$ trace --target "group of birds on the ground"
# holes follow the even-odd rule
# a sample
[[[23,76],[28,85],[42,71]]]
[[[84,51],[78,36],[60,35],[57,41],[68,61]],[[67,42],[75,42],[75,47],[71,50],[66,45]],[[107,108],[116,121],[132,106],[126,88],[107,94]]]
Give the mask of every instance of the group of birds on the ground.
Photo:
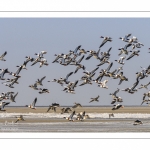
[[[106,52],[100,52],[101,48],[107,43],[112,41],[112,37],[105,37],[101,36],[100,38],[104,38],[98,49],[98,51],[81,49],[81,45],[77,46],[74,51],[70,50],[67,54],[62,53],[57,55],[55,53],[55,59],[51,63],[57,63],[61,65],[66,66],[71,65],[76,67],[75,71],[70,72],[64,77],[58,79],[54,79],[47,82],[55,82],[59,84],[64,87],[62,91],[69,93],[75,94],[75,89],[80,81],[83,82],[78,86],[83,86],[87,84],[92,84],[94,81],[99,87],[103,88],[108,89],[107,82],[108,84],[108,79],[102,81],[103,77],[114,79],[120,79],[118,85],[123,84],[121,83],[129,79],[124,75],[123,71],[123,67],[125,64],[125,59],[128,60],[133,59],[134,56],[139,56],[140,50],[135,50],[136,48],[140,48],[145,45],[138,41],[138,40],[135,36],[131,37],[131,34],[128,34],[123,37],[118,38],[126,43],[125,46],[118,49],[121,52],[117,55],[122,57],[117,60],[113,60],[122,66],[112,71],[111,69],[114,63],[109,60],[111,55],[112,46]],[[14,88],[14,84],[19,84],[18,80],[22,77],[19,74],[22,69],[26,69],[27,70],[26,66],[28,62],[32,62],[31,66],[32,66],[39,62],[40,64],[40,69],[44,65],[48,66],[47,60],[43,56],[48,52],[42,51],[34,54],[38,57],[36,58],[32,58],[29,56],[25,56],[26,59],[23,64],[19,66],[16,72],[11,72],[6,69],[0,69],[1,71],[0,76],[0,80],[5,80],[4,85],[10,88]],[[146,68],[141,67],[142,71],[136,73],[137,75],[135,83],[130,87],[121,90],[129,93],[134,94],[138,89],[136,88],[140,81],[150,75],[150,65]],[[4,110],[4,106],[8,105],[9,103],[4,102],[1,100],[9,99],[13,102],[15,102],[15,98],[18,93],[13,96],[13,92],[3,92],[0,96],[1,106],[0,110]],[[112,110],[116,110],[125,107],[120,104],[123,100],[122,98],[116,95],[121,89],[117,88],[116,92],[110,93],[113,99],[111,103],[112,104],[119,102],[119,104],[114,105],[113,106]],[[88,60],[93,57],[99,61],[98,65],[91,71],[87,71],[85,66],[81,63],[83,59]],[[38,88],[38,86],[43,86],[42,81],[47,77],[45,76],[35,82],[33,85],[29,85],[29,87],[35,90],[39,90],[39,94],[50,93],[49,89],[43,88]],[[84,74],[80,80],[69,81],[68,78],[72,75],[78,72],[81,68]],[[145,101],[147,105],[150,100],[150,92],[144,93],[142,105]],[[93,78],[100,66],[101,66],[107,63],[109,66],[105,69],[101,69],[98,76],[94,80]],[[53,103],[48,107],[47,113],[51,109],[56,111],[56,108],[60,106],[58,103]],[[37,101],[36,97],[32,104],[26,106],[32,109],[36,109],[35,105]],[[95,102],[99,102],[98,98],[100,97],[99,95],[91,99],[88,103]],[[3,52],[5,53],[0,56],[0,60],[6,61],[4,57],[6,56],[7,52]],[[7,73],[13,76],[13,78],[4,79],[4,76]],[[139,89],[143,88],[147,88],[150,83],[143,85],[142,83]],[[62,114],[71,110],[63,108]],[[76,115],[74,110],[69,119]],[[133,50],[128,50],[130,46]],[[84,54],[88,54],[87,58]],[[144,99],[148,96],[148,100]],[[120,55],[125,54],[125,57]],[[127,57],[130,52],[131,54]],[[86,114],[83,112],[84,116]],[[82,114],[82,118],[84,118]],[[68,119],[68,117],[65,118]]]

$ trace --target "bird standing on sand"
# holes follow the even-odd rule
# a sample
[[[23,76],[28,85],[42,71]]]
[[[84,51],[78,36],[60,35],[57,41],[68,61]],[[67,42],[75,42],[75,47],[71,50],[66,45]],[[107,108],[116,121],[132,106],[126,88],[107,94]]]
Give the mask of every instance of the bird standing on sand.
[[[139,120],[134,121],[134,124],[132,125],[139,125],[143,124],[143,122]]]

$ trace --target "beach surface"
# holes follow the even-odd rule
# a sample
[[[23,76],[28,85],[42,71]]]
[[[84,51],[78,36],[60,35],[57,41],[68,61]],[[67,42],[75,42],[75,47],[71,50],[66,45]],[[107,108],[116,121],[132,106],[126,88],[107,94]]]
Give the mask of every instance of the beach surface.
[[[127,107],[121,108],[117,110],[112,110],[112,107],[81,107],[77,108],[74,109],[72,107],[71,109],[76,111],[78,113],[84,111],[87,113],[150,113],[150,107]],[[9,113],[47,113],[47,109],[49,108],[47,107],[37,107],[36,110],[28,108],[29,107],[4,107],[6,108],[6,112]],[[61,109],[64,107],[61,107],[56,109],[56,113],[61,113]],[[55,111],[51,110],[48,113],[52,113]],[[65,106],[64,108],[66,108]]]
[[[63,118],[65,117],[69,117],[71,113],[72,112],[68,113],[61,114],[61,108],[57,108],[55,113],[52,109],[48,113],[47,111],[48,107],[39,107],[35,110],[25,107],[6,107],[6,111],[4,112],[0,112],[0,132],[150,132],[150,107],[127,107],[121,108],[118,110],[112,110],[111,111],[112,107],[83,107],[72,109],[74,111],[75,109],[76,115],[77,113],[85,111],[87,116],[88,114],[90,118],[88,119],[82,120],[84,121],[75,120],[76,116],[75,114],[74,119],[74,121],[69,121]],[[142,121],[144,123],[141,125],[133,125],[134,121],[138,119]],[[21,116],[19,115],[23,115],[25,121],[19,121],[16,123],[17,118],[15,118]],[[114,117],[109,118],[110,113],[114,113]]]

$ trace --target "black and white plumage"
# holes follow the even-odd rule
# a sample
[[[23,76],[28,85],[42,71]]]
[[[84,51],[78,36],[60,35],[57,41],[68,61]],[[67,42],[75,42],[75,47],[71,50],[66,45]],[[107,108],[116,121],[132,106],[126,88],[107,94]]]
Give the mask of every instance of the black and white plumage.
[[[61,114],[65,113],[69,113],[69,111],[72,111],[71,108],[67,107],[68,108],[62,108],[61,110]]]
[[[63,58],[64,54],[63,53],[59,54],[58,55],[56,54],[53,56],[57,56],[56,57],[52,63],[59,62],[57,61],[61,58]]]
[[[8,71],[8,67],[7,69],[0,69],[1,71],[0,76],[0,80],[5,80],[4,75],[7,73],[11,73]]]
[[[118,85],[122,85],[120,84],[124,81],[128,81],[128,78],[124,76],[123,77],[123,72],[120,72],[119,76],[120,80]]]
[[[39,65],[40,68],[44,65],[48,66],[50,64],[48,64],[46,59],[41,59],[40,62],[40,67]]]
[[[122,61],[126,58],[126,56],[122,56],[124,57],[120,57],[118,60],[114,60],[116,61],[120,64],[124,65],[126,63]]]
[[[113,99],[116,99],[117,98],[116,94],[118,93],[120,89],[116,88],[118,89],[113,93],[108,94],[111,95]]]
[[[139,125],[143,124],[143,122],[139,120],[134,121],[134,124],[132,125]]]
[[[132,52],[131,50],[132,54],[125,60],[128,60],[132,58],[134,56],[139,56],[139,54],[137,54],[141,51],[139,50],[135,51]]]
[[[146,100],[146,98],[145,100],[144,98],[141,104],[142,106],[143,103],[150,104],[147,102],[150,102],[150,98]]]
[[[107,81],[108,83],[108,78],[107,80],[105,80],[102,82],[98,82],[98,85],[99,87],[108,89],[108,86],[106,86]]]
[[[112,48],[111,46],[106,52],[101,52],[101,56],[102,56],[100,59],[101,63],[104,59],[105,58],[109,58],[110,56],[110,52]]]
[[[75,116],[75,111],[73,111],[69,117],[63,117],[66,119],[70,121],[74,121],[73,118],[74,114]]]
[[[85,70],[85,66],[81,64],[80,64],[84,57],[84,54],[79,60],[74,62],[71,64],[69,65],[73,65],[77,66],[76,70],[73,72],[76,73],[81,67],[84,71]]]
[[[30,65],[32,66],[39,62],[41,62],[42,57],[40,55],[38,58],[34,59],[33,63]]]
[[[31,103],[33,104],[27,105],[25,106],[28,107],[32,109],[36,110],[35,103],[36,105],[37,99],[36,97],[33,102]]]
[[[82,79],[90,78],[88,77],[92,75],[96,72],[95,71],[99,69],[99,67],[95,68],[94,70],[90,71],[85,70],[83,73],[87,74],[83,76],[80,78]]]
[[[115,106],[111,109],[113,110],[116,110],[120,108],[123,108],[125,106],[118,104],[117,105],[113,105]]]
[[[55,111],[53,112],[56,112],[56,108],[61,106],[59,105],[61,104],[56,103],[52,103],[52,105],[49,105],[49,107],[47,111],[48,113],[51,109]]]
[[[50,92],[48,89],[42,88],[44,89],[40,88],[39,87],[40,92],[39,90],[39,94],[47,93],[51,93]]]
[[[100,73],[99,71],[100,74],[99,75],[95,80],[96,83],[102,80],[102,79],[107,73],[107,71],[108,73],[113,64],[113,62],[111,62],[107,68],[108,69],[101,69]]]
[[[130,34],[128,34],[123,37],[118,38],[125,42],[127,42],[131,39],[128,38],[132,35]]]
[[[14,88],[14,86],[13,86],[15,83],[18,84],[18,79],[22,76],[18,76],[14,78],[14,79],[10,84],[4,83],[2,83],[6,85],[4,86],[7,86],[11,88]]]
[[[148,98],[149,96],[150,98],[150,90],[148,93],[144,93],[143,96],[143,101],[147,95]]]
[[[29,87],[35,90],[40,90],[40,88],[37,88],[37,83],[33,84],[35,85],[29,85]]]
[[[69,76],[70,76],[74,73],[72,72],[71,72],[67,74],[65,78],[62,78],[62,76],[59,80],[58,78],[58,82],[64,83],[68,84],[70,82],[68,80]],[[54,78],[54,80],[55,80],[55,79]],[[57,79],[56,78],[56,80],[57,80]]]
[[[111,103],[112,104],[113,104],[117,102],[121,102],[119,103],[123,102],[122,98],[117,96],[115,96],[117,97],[113,99]]]
[[[125,91],[132,94],[135,92],[137,92],[137,88],[135,88],[139,83],[139,79],[138,77],[136,81],[131,88],[122,89],[122,91]]]
[[[101,48],[107,41],[111,42],[112,40],[112,38],[110,37],[106,37],[100,36],[102,37],[99,37],[104,39],[100,45],[99,48]]]
[[[76,80],[76,81],[70,84],[71,85],[67,87],[63,90],[66,90],[66,93],[70,93],[75,94],[75,87],[77,86],[78,82],[78,80]]]
[[[10,102],[1,102],[0,105],[0,111],[7,111],[5,110],[4,109],[5,106],[10,104]]]
[[[74,51],[70,50],[70,54],[71,53],[75,55],[78,55],[77,51],[78,53],[78,51],[81,47],[81,45],[80,45],[76,47]]]

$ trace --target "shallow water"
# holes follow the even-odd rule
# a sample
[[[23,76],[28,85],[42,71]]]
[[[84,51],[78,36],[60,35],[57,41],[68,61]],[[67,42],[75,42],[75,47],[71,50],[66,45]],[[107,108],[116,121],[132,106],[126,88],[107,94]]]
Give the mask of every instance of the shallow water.
[[[131,120],[123,121],[107,122],[64,122],[46,123],[19,123],[15,124],[9,123],[6,124],[2,123],[0,125],[0,131],[3,132],[150,132],[150,121],[144,118],[143,125],[133,125],[133,121]]]
[[[15,113],[17,114],[11,113],[1,113],[0,116],[1,123],[0,124],[0,132],[150,132],[150,114],[135,114],[125,113],[119,114],[116,113],[114,118],[108,118],[108,113],[95,113],[87,114],[92,118],[83,121],[79,121],[71,122],[68,121],[63,119],[64,116],[69,116],[69,114],[64,114],[62,115],[53,113],[49,114],[39,113],[24,113],[24,119],[27,121],[19,121],[18,123],[14,123],[14,121],[10,120],[10,119],[20,115],[21,114]],[[140,120],[144,123],[141,125],[133,125],[134,121],[138,119]],[[47,120],[47,122],[43,121]]]

